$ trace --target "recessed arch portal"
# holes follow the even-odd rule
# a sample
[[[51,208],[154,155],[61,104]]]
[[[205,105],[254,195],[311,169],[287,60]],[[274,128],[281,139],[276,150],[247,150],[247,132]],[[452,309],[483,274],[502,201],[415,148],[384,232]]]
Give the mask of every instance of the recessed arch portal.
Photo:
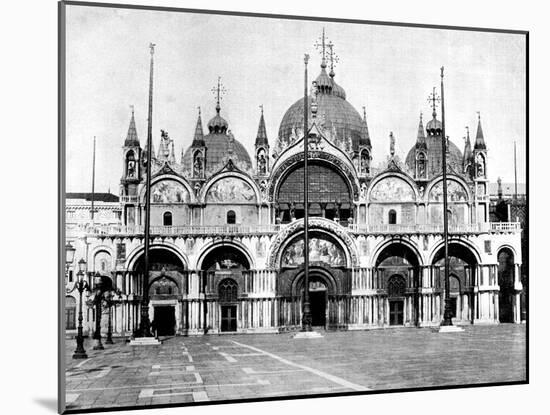
[[[184,259],[168,247],[158,246],[150,247],[149,262],[149,270],[152,271],[175,271],[181,272],[187,268]],[[130,269],[140,272],[144,270],[144,250],[141,248],[141,252],[137,253],[132,262]]]
[[[505,323],[514,322],[514,299],[515,289],[514,291],[515,273],[514,254],[510,248],[503,248],[498,251],[497,257],[498,261],[498,284],[500,289],[499,294],[499,316],[500,322]]]
[[[188,265],[189,263],[186,257],[177,246],[166,241],[162,243],[157,243],[151,244],[150,249],[150,256],[153,252],[160,251],[167,251],[173,254],[179,261],[181,265],[182,269],[188,269]],[[137,271],[139,261],[140,265],[143,261],[144,249],[144,245],[142,244],[137,248],[132,251],[127,257],[126,268],[131,271]]]
[[[453,241],[448,243],[449,267],[449,273],[458,279],[458,286],[461,291],[465,291],[465,287],[470,287],[474,285],[475,273],[476,266],[478,262],[476,255],[472,249],[462,244]],[[444,277],[444,268],[445,264],[444,257],[444,246],[439,246],[434,252],[432,263],[439,274],[439,278],[436,278],[436,288],[442,288],[445,286]]]
[[[231,244],[220,244],[213,247],[205,253],[203,257],[199,261],[197,268],[204,271],[236,270],[242,271],[243,270],[247,270],[251,268],[251,262],[248,255],[238,246]]]
[[[375,284],[380,288],[386,291],[386,298],[388,310],[385,319],[389,325],[396,326],[401,326],[407,324],[414,325],[418,325],[420,313],[419,308],[419,298],[418,291],[421,259],[417,252],[409,245],[401,241],[392,241],[379,250],[374,261],[374,273],[376,281]]]
[[[417,253],[409,246],[401,242],[392,242],[380,250],[374,261],[375,267],[385,266],[390,264],[395,265],[417,266],[420,265],[420,259]],[[398,258],[396,260],[391,258]]]

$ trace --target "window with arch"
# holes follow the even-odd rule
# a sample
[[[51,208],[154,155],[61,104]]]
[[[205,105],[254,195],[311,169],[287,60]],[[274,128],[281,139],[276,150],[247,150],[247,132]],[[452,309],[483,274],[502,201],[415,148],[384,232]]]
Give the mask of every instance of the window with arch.
[[[390,277],[388,281],[388,287],[387,289],[389,297],[401,297],[405,295],[406,287],[406,282],[404,277],[396,274]]]
[[[395,210],[393,209],[391,209],[388,213],[388,223],[391,224],[396,224],[397,222],[397,214]]]
[[[163,215],[163,226],[172,226],[172,213],[170,212],[165,212]]]
[[[231,210],[227,212],[227,221],[226,219],[227,224],[235,224],[236,222],[236,215],[235,211]]]
[[[236,302],[238,295],[238,285],[236,281],[230,278],[226,278],[220,282],[219,287],[219,300],[221,303]]]
[[[94,262],[92,270],[95,272],[99,272],[104,275],[108,274],[112,267],[112,257],[107,251],[101,250],[94,255]]]
[[[129,151],[127,155],[126,171],[127,177],[132,178],[136,177],[136,162],[135,158],[134,153],[133,151]]]

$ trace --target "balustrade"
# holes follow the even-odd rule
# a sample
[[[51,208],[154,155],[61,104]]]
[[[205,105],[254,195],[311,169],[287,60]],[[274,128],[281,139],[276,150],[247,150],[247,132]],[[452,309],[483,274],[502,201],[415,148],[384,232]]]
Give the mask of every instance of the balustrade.
[[[152,235],[207,235],[218,234],[222,235],[263,234],[275,234],[288,225],[280,224],[264,224],[262,225],[193,225],[171,226],[153,226],[149,229]],[[355,233],[372,234],[432,233],[443,233],[443,225],[439,224],[351,224],[341,229],[347,229]],[[450,233],[520,232],[522,225],[518,222],[490,222],[488,223],[450,224],[448,229]],[[95,225],[77,225],[79,230],[89,234],[102,235],[144,235],[144,227],[140,225],[107,225],[101,224]]]

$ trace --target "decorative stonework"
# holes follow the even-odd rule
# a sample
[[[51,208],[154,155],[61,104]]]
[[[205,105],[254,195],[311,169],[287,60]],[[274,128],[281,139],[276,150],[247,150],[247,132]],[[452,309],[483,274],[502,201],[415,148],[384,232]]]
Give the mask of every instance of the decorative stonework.
[[[345,244],[351,263],[347,266],[357,266],[358,262],[355,243],[354,242],[345,229],[332,221],[320,218],[309,218],[309,228],[312,230],[320,229],[321,230],[325,230],[332,235],[336,236],[341,241]],[[277,269],[279,266],[279,259],[282,245],[291,237],[304,228],[304,224],[302,220],[298,220],[282,228],[282,229],[276,236],[271,246],[269,257],[268,264],[271,269]]]
[[[415,201],[415,194],[411,185],[399,177],[391,176],[381,180],[376,183],[370,193],[370,200],[379,202],[394,201],[402,202]]]
[[[346,163],[345,163],[335,155],[321,151],[309,151],[309,160],[320,160],[325,161],[337,167],[347,180],[351,186],[354,200],[358,199],[360,191],[353,172]],[[275,198],[275,189],[281,178],[292,166],[303,161],[304,157],[303,153],[297,153],[286,160],[281,164],[270,180],[266,191],[268,199],[268,201],[273,202]]]
[[[151,203],[190,203],[190,195],[186,188],[183,185],[176,181],[167,179],[168,180],[163,180],[156,183],[151,187]]]

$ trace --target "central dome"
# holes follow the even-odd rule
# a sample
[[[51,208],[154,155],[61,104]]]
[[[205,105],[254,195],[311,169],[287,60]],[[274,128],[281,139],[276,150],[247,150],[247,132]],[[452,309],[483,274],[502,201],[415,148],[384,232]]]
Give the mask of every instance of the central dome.
[[[346,95],[344,89],[335,82],[332,76],[328,76],[323,66],[321,72],[316,80],[318,93],[317,98],[317,125],[327,132],[327,139],[337,145],[336,141],[344,141],[350,138],[352,142],[352,148],[358,151],[360,139],[368,139],[368,133],[364,122],[360,115],[350,103],[346,101]],[[286,111],[280,124],[278,136],[279,143],[288,144],[296,131],[303,131],[304,119],[304,98],[300,98]],[[311,107],[311,96],[308,96],[309,119],[312,120]]]

